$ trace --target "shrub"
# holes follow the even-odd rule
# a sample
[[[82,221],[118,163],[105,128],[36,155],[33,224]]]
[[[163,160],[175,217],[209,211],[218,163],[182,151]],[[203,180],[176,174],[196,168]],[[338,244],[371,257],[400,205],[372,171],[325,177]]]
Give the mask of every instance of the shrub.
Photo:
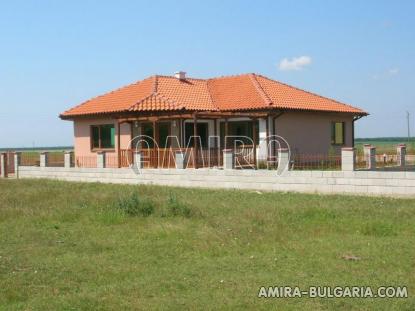
[[[174,195],[170,194],[169,197],[167,205],[169,211],[172,216],[177,216],[190,217],[192,213],[190,208],[184,204],[178,201],[177,197]]]
[[[116,203],[116,208],[120,211],[128,215],[133,216],[141,216],[146,217],[151,215],[154,211],[154,205],[151,201],[147,200],[141,200],[136,192],[134,192],[129,196],[125,197],[121,197]]]

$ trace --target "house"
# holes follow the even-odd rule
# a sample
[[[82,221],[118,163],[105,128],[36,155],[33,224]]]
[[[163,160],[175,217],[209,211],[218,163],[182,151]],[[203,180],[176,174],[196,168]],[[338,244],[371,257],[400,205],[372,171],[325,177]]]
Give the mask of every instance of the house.
[[[74,121],[74,146],[76,158],[93,156],[101,151],[116,158],[117,166],[124,166],[127,158],[131,157],[131,152],[136,146],[146,152],[151,167],[171,167],[172,164],[160,163],[160,157],[166,158],[166,150],[188,147],[191,152],[193,166],[207,166],[198,157],[217,157],[213,164],[220,165],[221,150],[227,148],[237,148],[243,145],[250,155],[249,161],[254,165],[275,158],[277,142],[270,143],[270,137],[277,135],[284,138],[288,143],[292,153],[299,154],[338,154],[341,147],[352,147],[354,142],[354,121],[368,114],[361,109],[293,87],[258,74],[246,74],[205,79],[190,78],[183,72],[178,72],[173,76],[155,75],[100,96],[91,99],[62,113],[59,118]],[[155,145],[160,150],[155,153],[150,150],[156,150]]]

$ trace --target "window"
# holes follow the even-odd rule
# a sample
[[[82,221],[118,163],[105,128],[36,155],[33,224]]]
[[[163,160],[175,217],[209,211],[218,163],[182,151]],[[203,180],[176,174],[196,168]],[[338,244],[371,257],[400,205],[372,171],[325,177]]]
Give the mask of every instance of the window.
[[[201,137],[195,142],[197,142],[197,146],[200,147],[200,143],[204,149],[208,144],[208,123],[197,123],[197,136]],[[186,122],[185,125],[185,142],[186,146],[193,147],[194,145],[194,123],[192,122]]]
[[[144,135],[142,140],[146,142],[144,143],[145,142],[142,143],[142,147],[146,149],[147,148],[154,148],[153,125],[152,123],[143,123],[141,129],[141,135]]]
[[[113,124],[107,124],[105,125],[97,125],[91,126],[92,145],[92,149],[113,149],[115,146],[115,129]]]
[[[335,145],[343,145],[344,143],[345,137],[344,139],[345,133],[344,129],[345,125],[344,122],[332,122],[331,135],[331,143]]]
[[[229,147],[232,146],[233,148],[235,141],[237,146],[242,144],[247,145],[252,145],[254,140],[253,133],[253,129],[254,121],[228,121],[228,136],[241,136],[239,137],[229,137],[227,142]],[[225,126],[225,122],[220,122],[221,145],[224,146]],[[256,141],[258,145],[259,140],[258,121],[256,121]]]

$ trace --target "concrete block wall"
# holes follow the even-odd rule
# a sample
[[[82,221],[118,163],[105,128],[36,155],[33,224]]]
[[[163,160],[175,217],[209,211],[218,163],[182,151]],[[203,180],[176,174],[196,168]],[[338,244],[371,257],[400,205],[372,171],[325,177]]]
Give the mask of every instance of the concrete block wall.
[[[107,168],[102,169],[96,168],[30,167],[19,166],[19,178],[46,178],[70,181],[139,184],[148,184],[172,186],[233,189],[242,189],[272,191],[288,191],[310,193],[381,195],[390,196],[415,196],[415,172],[352,171],[288,171],[279,177],[275,171],[261,170],[230,170],[208,169],[189,170],[169,169],[145,169],[138,172],[128,168],[115,169]]]

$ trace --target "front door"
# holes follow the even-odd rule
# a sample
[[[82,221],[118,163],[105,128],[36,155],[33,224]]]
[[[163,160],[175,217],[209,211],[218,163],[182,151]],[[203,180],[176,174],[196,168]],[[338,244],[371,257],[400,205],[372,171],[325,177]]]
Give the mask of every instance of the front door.
[[[208,123],[204,122],[203,123],[201,122],[202,123],[197,123],[197,136],[199,136],[202,147],[202,148],[206,148],[207,147],[208,139]],[[194,123],[192,122],[190,123],[185,123],[185,146],[192,147],[194,146],[193,135],[194,137]],[[199,144],[198,142],[198,146],[200,147]]]
[[[170,123],[168,122],[162,122],[164,123],[159,123],[159,135],[158,140],[160,149],[161,148],[168,148],[170,145],[170,141],[167,139],[170,134]]]

